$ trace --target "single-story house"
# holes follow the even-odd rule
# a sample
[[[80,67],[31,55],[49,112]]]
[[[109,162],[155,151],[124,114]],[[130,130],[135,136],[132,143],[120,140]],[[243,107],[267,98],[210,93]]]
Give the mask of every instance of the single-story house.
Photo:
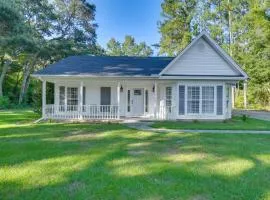
[[[188,120],[200,119],[221,120],[231,118],[232,104],[232,87],[241,80],[247,80],[248,76],[231,57],[218,46],[215,42],[207,33],[203,32],[196,38],[176,57],[137,57],[115,56],[93,56],[89,55],[77,56],[71,56],[57,62],[33,74],[34,77],[40,79],[43,83],[42,101],[43,119],[91,119],[98,120],[137,117],[151,119],[190,119]],[[54,83],[54,104],[50,105],[46,104],[46,82]]]

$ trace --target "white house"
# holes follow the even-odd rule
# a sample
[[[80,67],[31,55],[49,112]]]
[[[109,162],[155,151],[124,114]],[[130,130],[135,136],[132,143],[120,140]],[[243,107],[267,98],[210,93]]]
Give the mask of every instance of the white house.
[[[247,80],[248,76],[206,33],[201,33],[198,37],[191,42],[177,57],[121,57],[99,56],[71,56],[49,66],[33,74],[33,76],[39,79],[43,82],[42,93],[43,118],[58,119],[118,119],[128,117],[138,117],[150,119],[224,119],[231,118],[232,102],[232,87],[240,80]],[[50,82],[54,83],[54,104],[50,105],[46,104],[46,82]]]

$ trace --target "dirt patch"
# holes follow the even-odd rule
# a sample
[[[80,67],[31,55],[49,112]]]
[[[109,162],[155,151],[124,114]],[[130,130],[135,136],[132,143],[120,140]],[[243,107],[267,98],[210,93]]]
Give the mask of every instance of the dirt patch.
[[[128,153],[129,155],[136,156],[142,155],[146,153],[144,150],[129,150]]]
[[[67,189],[70,196],[72,196],[76,194],[76,192],[85,188],[85,183],[84,183],[80,181],[75,181],[71,183],[67,186]]]

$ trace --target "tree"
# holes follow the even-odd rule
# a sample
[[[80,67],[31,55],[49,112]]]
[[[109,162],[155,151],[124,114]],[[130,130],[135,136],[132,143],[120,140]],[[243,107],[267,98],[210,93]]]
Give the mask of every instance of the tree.
[[[1,28],[0,35],[0,55],[1,59],[0,66],[1,71],[0,80],[0,97],[4,96],[3,95],[3,83],[6,75],[12,62],[16,58],[13,58],[29,46],[27,45],[31,45],[31,40],[27,34],[27,26],[24,24],[22,15],[21,14],[15,1],[11,0],[12,1],[2,1],[0,5],[0,24]]]
[[[268,13],[269,4],[267,6],[267,2],[263,3],[258,0],[254,0],[249,3],[249,12],[245,15],[243,17],[241,21],[239,21],[238,29],[243,31],[234,39],[237,41],[234,45],[234,56],[237,61],[241,64],[250,76],[249,86],[250,90],[249,99],[253,104],[260,104],[264,106],[270,106],[270,66],[270,13]]]
[[[109,41],[107,44],[107,48],[106,53],[111,56],[139,56],[143,57],[150,56],[153,54],[153,51],[150,46],[149,46],[144,42],[142,42],[138,44],[135,41],[134,37],[127,35],[125,38],[123,43],[121,43],[113,38],[109,40]]]
[[[94,19],[95,6],[84,1],[78,0],[54,0],[51,4],[46,0],[23,0],[21,4],[27,25],[28,23],[33,30],[33,37],[35,37],[35,51],[29,52],[28,57],[29,58],[23,68],[23,78],[19,98],[19,103],[20,105],[23,101],[29,85],[30,75],[40,64],[38,61],[42,62],[43,59],[48,59],[53,62],[69,55],[88,54],[93,54],[100,53],[99,49],[96,45],[96,37],[95,30],[97,26],[93,21]]]
[[[159,32],[161,33],[160,48],[160,54],[166,54],[170,56],[174,56],[189,44],[193,36],[196,31],[196,27],[191,24],[193,18],[196,10],[197,1],[195,0],[182,1],[176,0],[164,0],[161,6],[162,8],[162,13],[163,21],[159,23]]]
[[[12,98],[13,102],[19,101],[19,103],[26,102],[31,103],[32,96],[25,100],[26,93],[33,94],[28,88],[33,91],[32,81],[29,76],[32,72],[58,60],[70,55],[87,54],[104,54],[104,50],[96,44],[96,35],[95,31],[98,25],[94,22],[95,14],[95,6],[89,3],[85,0],[18,0],[0,0],[0,23],[1,27],[0,32],[0,96],[4,94]],[[10,92],[11,88],[14,92]]]
[[[117,42],[114,38],[111,38],[107,44],[107,54],[113,56],[121,56],[122,54],[121,44],[118,40]]]

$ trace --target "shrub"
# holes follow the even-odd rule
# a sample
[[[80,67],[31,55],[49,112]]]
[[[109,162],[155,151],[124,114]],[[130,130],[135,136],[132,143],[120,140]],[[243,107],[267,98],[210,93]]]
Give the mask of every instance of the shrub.
[[[4,96],[0,97],[0,109],[6,109],[10,107],[10,101],[8,97]]]
[[[199,120],[195,119],[194,121],[193,119],[193,123],[199,123]]]
[[[243,114],[241,118],[243,119],[241,120],[245,122],[247,119],[247,115]]]

